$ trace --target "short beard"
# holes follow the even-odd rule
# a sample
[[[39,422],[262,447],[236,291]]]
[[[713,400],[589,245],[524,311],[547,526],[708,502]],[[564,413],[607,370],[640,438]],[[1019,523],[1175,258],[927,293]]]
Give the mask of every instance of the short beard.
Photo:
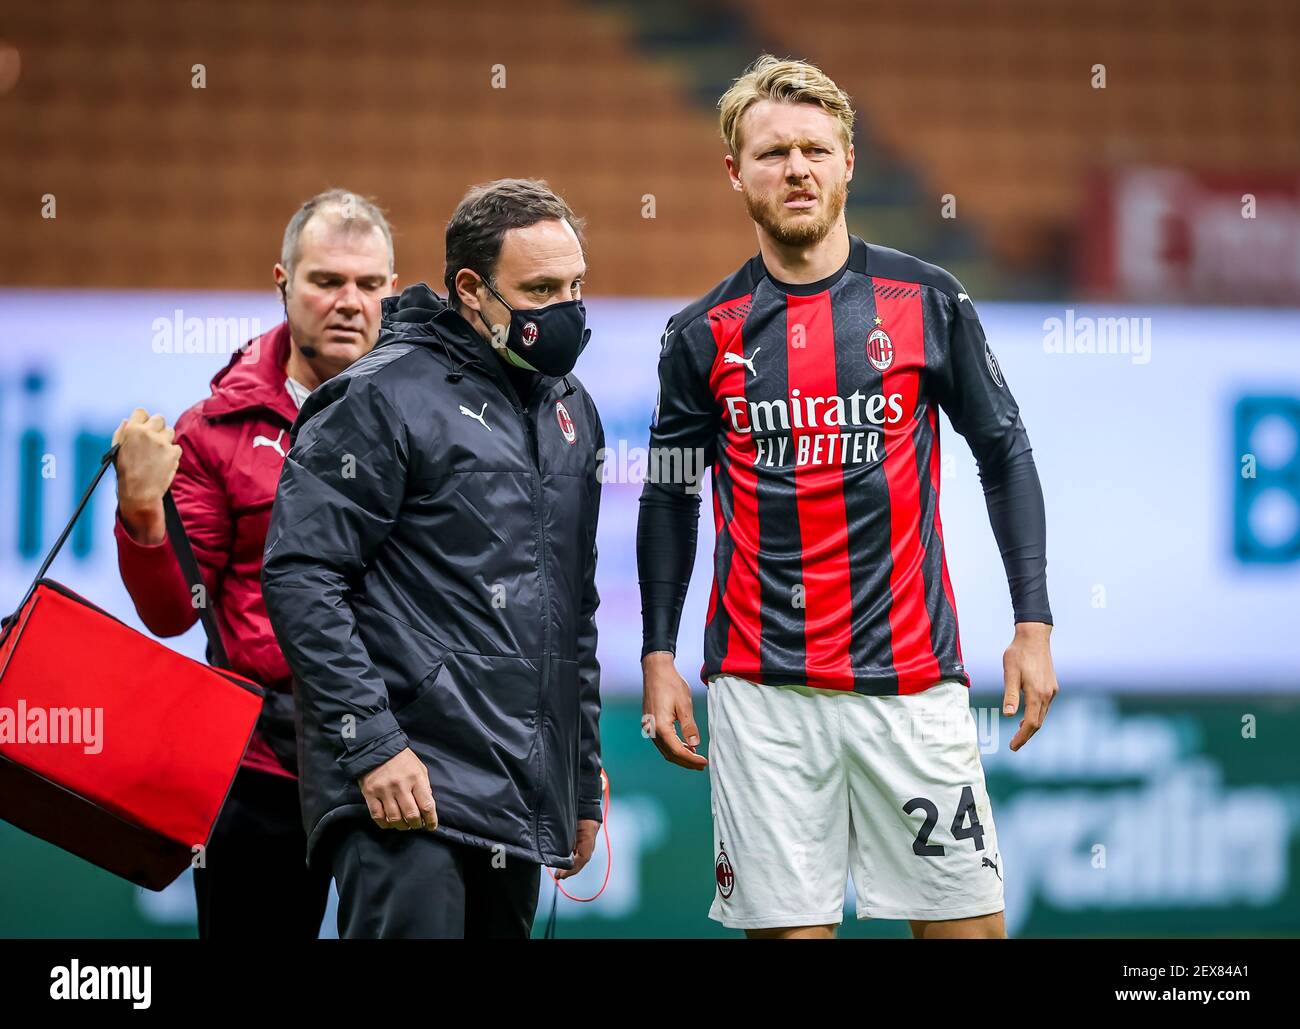
[[[782,220],[782,203],[777,194],[753,194],[746,188],[743,193],[747,210],[751,218],[773,239],[780,244],[793,247],[806,247],[818,244],[826,237],[837,222],[845,206],[847,195],[847,181],[841,178],[826,196],[827,200],[822,216],[813,220],[790,224]],[[782,193],[789,191],[783,187]]]

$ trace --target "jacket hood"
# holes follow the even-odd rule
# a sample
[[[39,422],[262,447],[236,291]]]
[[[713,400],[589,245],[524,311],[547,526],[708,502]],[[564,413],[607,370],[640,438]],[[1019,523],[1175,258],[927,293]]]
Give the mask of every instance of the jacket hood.
[[[407,287],[400,295],[386,298],[382,301],[379,345],[401,340],[439,347],[454,355],[457,361],[468,363],[471,359],[480,363],[491,356],[490,348],[469,322],[426,284],[422,282]]]
[[[383,326],[388,326],[392,323],[404,323],[417,324],[429,321],[442,314],[451,310],[450,305],[424,282],[420,282],[407,287],[398,295],[385,298],[381,305]]]
[[[285,386],[287,377],[286,368],[291,342],[287,321],[248,342],[233,355],[227,365],[211,379],[212,397],[204,404],[204,414],[211,417],[258,408],[270,409],[286,418],[291,425],[296,418],[297,409]]]

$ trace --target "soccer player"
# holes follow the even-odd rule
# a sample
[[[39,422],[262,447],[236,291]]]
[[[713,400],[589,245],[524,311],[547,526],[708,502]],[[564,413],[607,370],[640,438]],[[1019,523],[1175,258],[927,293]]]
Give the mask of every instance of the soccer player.
[[[1057,688],[1049,648],[1051,617],[1045,581],[1045,514],[1040,485],[1019,411],[963,286],[941,268],[850,235],[842,212],[854,166],[851,101],[828,76],[811,64],[764,55],[733,84],[719,103],[729,177],[755,224],[760,252],[705,296],[670,319],[661,342],[659,397],[651,432],[652,474],[642,493],[637,553],[644,614],[644,707],[657,748],[674,764],[711,771],[717,892],[709,916],[751,936],[831,938],[841,918],[846,874],[854,876],[858,918],[907,919],[915,936],[1004,937],[1003,867],[976,741],[939,513],[939,406],[974,451],[1014,604],[1015,638],[1004,654],[1004,714],[1026,709],[1010,748],[1018,751],[1040,726]],[[717,540],[702,675],[708,686],[709,757],[701,755],[689,688],[674,667],[677,630],[693,562],[699,505],[697,477],[680,471],[711,466]]]
[[[167,537],[162,498],[170,488],[209,590],[232,670],[263,685],[268,692],[258,724],[194,877],[199,935],[205,939],[315,939],[330,895],[328,869],[308,869],[299,796],[290,671],[269,623],[260,583],[261,559],[276,488],[299,407],[314,390],[373,348],[380,330],[380,304],[396,283],[391,229],[379,207],[357,195],[337,188],[308,199],[289,220],[273,275],[284,303],[285,321],[242,348],[212,380],[212,394],[184,411],[173,428],[139,408],[116,431],[118,491],[117,547],[121,574],[143,622],[158,636],[179,636],[198,620],[198,610]]]

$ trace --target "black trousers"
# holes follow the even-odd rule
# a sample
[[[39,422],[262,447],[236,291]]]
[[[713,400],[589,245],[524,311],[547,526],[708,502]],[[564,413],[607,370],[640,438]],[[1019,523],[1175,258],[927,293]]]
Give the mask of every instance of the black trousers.
[[[306,844],[296,780],[242,768],[238,772],[207,847],[204,867],[193,869],[200,938],[252,940],[317,939],[329,897],[330,877],[327,867],[310,870],[305,863]]]
[[[436,831],[381,829],[366,821],[336,826],[329,857],[339,892],[338,929],[340,938],[529,938],[536,911],[541,865],[448,840]]]

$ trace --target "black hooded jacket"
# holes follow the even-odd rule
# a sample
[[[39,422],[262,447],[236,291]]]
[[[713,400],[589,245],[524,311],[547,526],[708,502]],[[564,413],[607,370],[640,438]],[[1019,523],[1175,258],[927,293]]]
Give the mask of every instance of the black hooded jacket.
[[[299,730],[300,787],[310,857],[327,826],[344,817],[370,817],[356,779],[409,746],[427,767],[442,834],[556,868],[571,868],[577,819],[600,819],[599,668],[596,658],[596,533],[604,436],[595,403],[575,377],[538,377],[528,403],[521,402],[489,344],[423,283],[385,301],[380,341],[372,352],[317,389],[303,405],[281,477],[265,549],[262,584],[273,627],[294,674]]]

